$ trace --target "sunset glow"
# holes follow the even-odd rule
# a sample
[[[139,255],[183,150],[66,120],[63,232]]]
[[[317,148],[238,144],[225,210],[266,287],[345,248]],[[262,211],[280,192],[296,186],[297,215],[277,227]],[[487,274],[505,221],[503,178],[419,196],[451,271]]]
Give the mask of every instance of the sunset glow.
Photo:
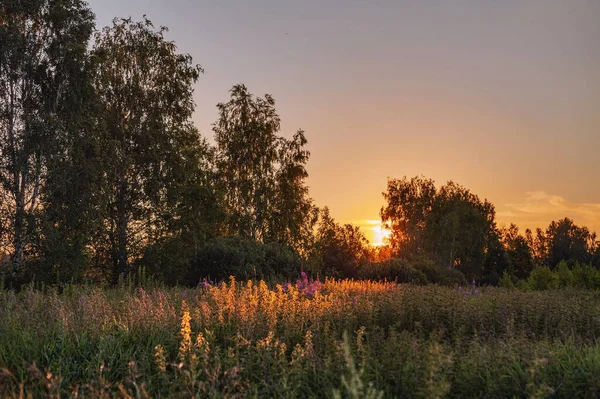
[[[391,231],[381,226],[381,221],[377,220],[366,220],[366,223],[368,226],[365,234],[367,238],[372,246],[381,246],[387,244]]]
[[[209,397],[539,397],[578,398],[600,391],[600,277],[600,0],[296,1],[0,0],[0,321],[0,397]]]
[[[329,206],[334,217],[341,223],[378,218],[387,177],[426,175],[441,185],[452,179],[495,204],[500,224],[516,223],[523,228],[546,227],[550,221],[568,216],[594,230],[600,230],[599,186],[580,183],[595,181],[599,170],[595,152],[600,144],[598,108],[600,47],[597,43],[599,2],[566,2],[555,0],[544,2],[416,2],[411,6],[404,2],[346,3],[341,1],[267,2],[267,15],[258,7],[237,7],[227,2],[210,2],[196,8],[189,3],[91,0],[100,27],[110,23],[114,15],[140,17],[145,13],[157,24],[171,27],[168,37],[176,41],[181,51],[189,52],[206,69],[196,88],[195,97],[198,107],[194,120],[201,132],[211,141],[211,125],[217,116],[215,104],[226,99],[230,85],[244,81],[256,94],[271,93],[277,100],[284,134],[291,135],[298,127],[305,130],[311,157],[308,167],[311,195],[319,206]],[[523,209],[533,201],[528,192],[543,192],[566,199],[564,204]],[[375,244],[384,236],[365,224],[364,234]],[[367,153],[374,154],[369,162],[362,161]]]

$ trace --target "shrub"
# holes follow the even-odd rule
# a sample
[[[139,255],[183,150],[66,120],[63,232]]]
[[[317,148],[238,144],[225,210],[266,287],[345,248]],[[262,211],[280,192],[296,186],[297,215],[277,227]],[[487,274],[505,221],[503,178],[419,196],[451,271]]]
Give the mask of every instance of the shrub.
[[[447,267],[440,266],[428,259],[420,259],[418,258],[411,261],[412,266],[417,270],[422,272],[427,278],[429,282],[441,285],[448,286],[467,285],[467,280],[464,274],[457,269],[451,269]]]
[[[563,261],[559,262],[554,271],[556,275],[558,287],[562,288],[569,287],[573,285],[573,281],[574,276],[567,263],[563,260]]]
[[[220,237],[210,240],[199,250],[197,255],[193,258],[188,278],[189,282],[196,283],[203,277],[210,276],[211,279],[226,279],[231,276],[241,279],[259,278],[257,279],[288,278],[299,275],[301,269],[301,259],[297,254],[287,247],[274,243],[265,244],[254,240],[235,236],[231,237]]]
[[[532,290],[545,290],[555,288],[557,288],[558,284],[558,278],[556,274],[551,271],[548,267],[544,267],[538,266],[532,271],[527,282],[527,287]]]
[[[425,284],[428,282],[427,276],[423,272],[412,267],[405,259],[397,258],[392,259],[380,262],[373,262],[365,264],[359,269],[358,277],[361,279],[378,280],[386,279],[390,281],[396,281],[400,283]]]
[[[186,281],[190,272],[190,262],[193,255],[193,248],[180,237],[175,237],[163,240],[147,247],[144,251],[144,256],[137,263],[137,267],[144,267],[159,280],[167,285],[186,284],[193,284],[193,281]]]
[[[581,288],[594,289],[600,289],[600,271],[597,270],[592,266],[588,264],[583,264],[577,263],[572,271],[572,284],[577,287]]]
[[[518,278],[513,274],[506,270],[505,270],[499,282],[499,286],[503,288],[512,289],[516,288],[516,284],[518,283]]]

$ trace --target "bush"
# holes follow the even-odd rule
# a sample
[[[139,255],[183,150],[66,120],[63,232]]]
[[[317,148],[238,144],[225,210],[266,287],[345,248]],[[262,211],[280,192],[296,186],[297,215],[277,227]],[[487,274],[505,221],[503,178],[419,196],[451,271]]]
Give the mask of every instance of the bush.
[[[359,279],[378,280],[386,279],[390,281],[396,281],[400,283],[409,283],[422,285],[428,282],[426,275],[421,271],[414,268],[404,259],[399,258],[396,258],[385,261],[379,262],[373,262],[365,264],[359,269],[358,276]]]
[[[513,274],[506,270],[503,273],[502,277],[500,278],[499,285],[502,288],[512,289],[516,288],[518,282],[518,278]]]
[[[199,250],[197,255],[193,258],[187,280],[196,283],[203,277],[208,277],[221,280],[233,276],[239,279],[247,279],[254,278],[263,279],[284,278],[288,279],[298,275],[301,270],[301,258],[290,249],[276,243],[261,243],[257,241],[236,236],[233,237],[220,237],[210,240]]]
[[[548,267],[542,267],[538,266],[532,271],[527,282],[527,287],[532,290],[545,290],[559,287],[558,286],[558,278],[556,274],[551,271]]]
[[[467,281],[465,275],[457,269],[451,269],[447,267],[439,266],[429,259],[423,258],[412,259],[411,262],[412,266],[417,270],[423,272],[429,282],[441,285],[448,286],[466,285]]]
[[[600,289],[600,271],[597,270],[592,266],[588,264],[581,264],[577,263],[572,271],[572,284],[577,287],[581,288],[594,289]]]
[[[145,268],[159,280],[167,285],[186,284],[193,284],[193,281],[186,281],[190,272],[190,265],[193,254],[192,246],[183,239],[179,237],[174,237],[163,240],[147,247],[144,251],[144,256],[137,262],[136,266]]]
[[[562,288],[569,287],[573,286],[574,277],[572,272],[570,269],[568,263],[564,261],[559,262],[554,271],[556,275],[557,279],[558,287]]]

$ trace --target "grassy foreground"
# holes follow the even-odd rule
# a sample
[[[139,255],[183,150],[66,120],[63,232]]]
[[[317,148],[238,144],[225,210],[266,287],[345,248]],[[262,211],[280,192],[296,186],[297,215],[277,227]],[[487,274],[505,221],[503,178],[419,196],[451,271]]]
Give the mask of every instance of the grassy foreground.
[[[532,292],[491,288],[479,290],[413,286],[370,282],[328,281],[321,286],[268,286],[263,282],[228,282],[215,287],[208,285],[191,290],[155,288],[116,288],[68,287],[60,294],[54,289],[0,292],[0,397],[303,397],[377,397],[600,397],[600,296],[597,292],[568,290]]]

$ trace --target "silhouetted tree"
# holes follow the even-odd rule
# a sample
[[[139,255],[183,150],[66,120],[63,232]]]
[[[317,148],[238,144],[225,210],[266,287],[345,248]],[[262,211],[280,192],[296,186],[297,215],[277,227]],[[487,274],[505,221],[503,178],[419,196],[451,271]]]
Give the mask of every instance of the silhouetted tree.
[[[384,227],[391,231],[390,240],[390,245],[396,252],[404,254],[417,255],[424,251],[424,237],[427,224],[427,219],[432,210],[437,192],[433,180],[420,176],[409,179],[405,177],[401,179],[389,179],[387,185],[387,191],[382,193],[387,204],[381,208],[380,214]]]
[[[85,2],[77,0],[52,1],[46,0],[15,1],[10,0],[0,3],[0,211],[1,225],[4,230],[2,248],[10,250],[13,278],[21,271],[25,254],[30,251],[36,225],[35,214],[41,202],[40,196],[45,183],[48,161],[56,155],[57,142],[63,139],[66,130],[73,128],[74,114],[77,110],[72,108],[78,95],[80,77],[87,56],[86,47],[94,25],[92,13]]]
[[[545,239],[547,246],[546,261],[549,267],[553,268],[562,260],[570,260],[581,263],[591,263],[595,248],[596,234],[591,232],[585,227],[579,227],[570,218],[565,218],[558,221],[552,221],[546,230],[545,235]]]
[[[326,207],[320,211],[320,218],[317,230],[315,244],[311,253],[311,261],[315,272],[325,275],[339,278],[348,277],[356,277],[359,267],[364,263],[370,260],[369,257],[370,253],[368,245],[368,241],[357,226],[350,224],[341,225],[337,223],[331,215],[329,209]]]
[[[481,202],[478,197],[465,188],[452,182],[448,182],[445,186],[441,186],[434,199],[432,210],[426,219],[425,242],[428,250],[440,264],[446,264],[449,268],[456,267],[468,277],[482,276],[486,252],[495,228],[495,213],[493,205],[487,201]]]
[[[421,254],[431,257],[438,263],[450,268],[457,268],[469,277],[478,277],[482,275],[487,256],[489,265],[495,264],[494,268],[501,268],[499,254],[493,254],[489,251],[498,239],[495,222],[495,211],[492,204],[481,200],[464,187],[451,182],[437,190],[432,180],[421,177],[416,177],[409,180],[405,177],[401,179],[388,180],[388,191],[383,193],[386,203],[381,212],[382,222],[392,231],[391,243],[398,256],[413,256]]]
[[[514,269],[507,252],[502,242],[501,232],[497,229],[493,229],[487,237],[485,252],[485,258],[483,267],[482,282],[494,285],[498,285],[502,276],[505,272],[512,273]]]
[[[260,241],[276,241],[290,246],[298,250],[307,245],[312,235],[312,229],[316,221],[316,209],[308,195],[308,189],[304,183],[307,176],[305,165],[309,158],[309,152],[305,150],[306,139],[302,130],[298,131],[290,141],[277,135],[280,129],[280,118],[276,111],[274,98],[268,94],[263,98],[252,96],[244,85],[236,85],[231,90],[230,102],[218,104],[220,116],[213,129],[217,146],[217,164],[220,180],[223,184],[228,217],[227,226],[227,233],[232,235],[237,234]]]
[[[511,224],[508,228],[502,230],[502,240],[506,250],[507,255],[511,265],[512,271],[516,277],[524,279],[527,278],[534,267],[534,260],[531,248],[526,238],[519,234],[519,229],[515,224]],[[528,230],[530,235],[532,233]]]
[[[180,220],[182,213],[190,215],[190,207],[202,217],[206,215],[202,206],[196,208],[192,199],[199,188],[206,187],[209,179],[204,173],[208,148],[191,121],[194,109],[193,86],[202,71],[201,67],[193,64],[190,55],[177,53],[176,44],[164,39],[165,27],[155,29],[150,21],[134,22],[130,19],[113,20],[113,25],[104,29],[96,35],[92,54],[96,63],[94,85],[101,107],[100,122],[102,126],[103,166],[102,199],[98,202],[105,210],[105,225],[95,236],[95,246],[100,259],[110,257],[110,276],[113,283],[122,274],[130,271],[133,260],[139,257],[144,246],[160,239],[172,229],[185,229]]]

